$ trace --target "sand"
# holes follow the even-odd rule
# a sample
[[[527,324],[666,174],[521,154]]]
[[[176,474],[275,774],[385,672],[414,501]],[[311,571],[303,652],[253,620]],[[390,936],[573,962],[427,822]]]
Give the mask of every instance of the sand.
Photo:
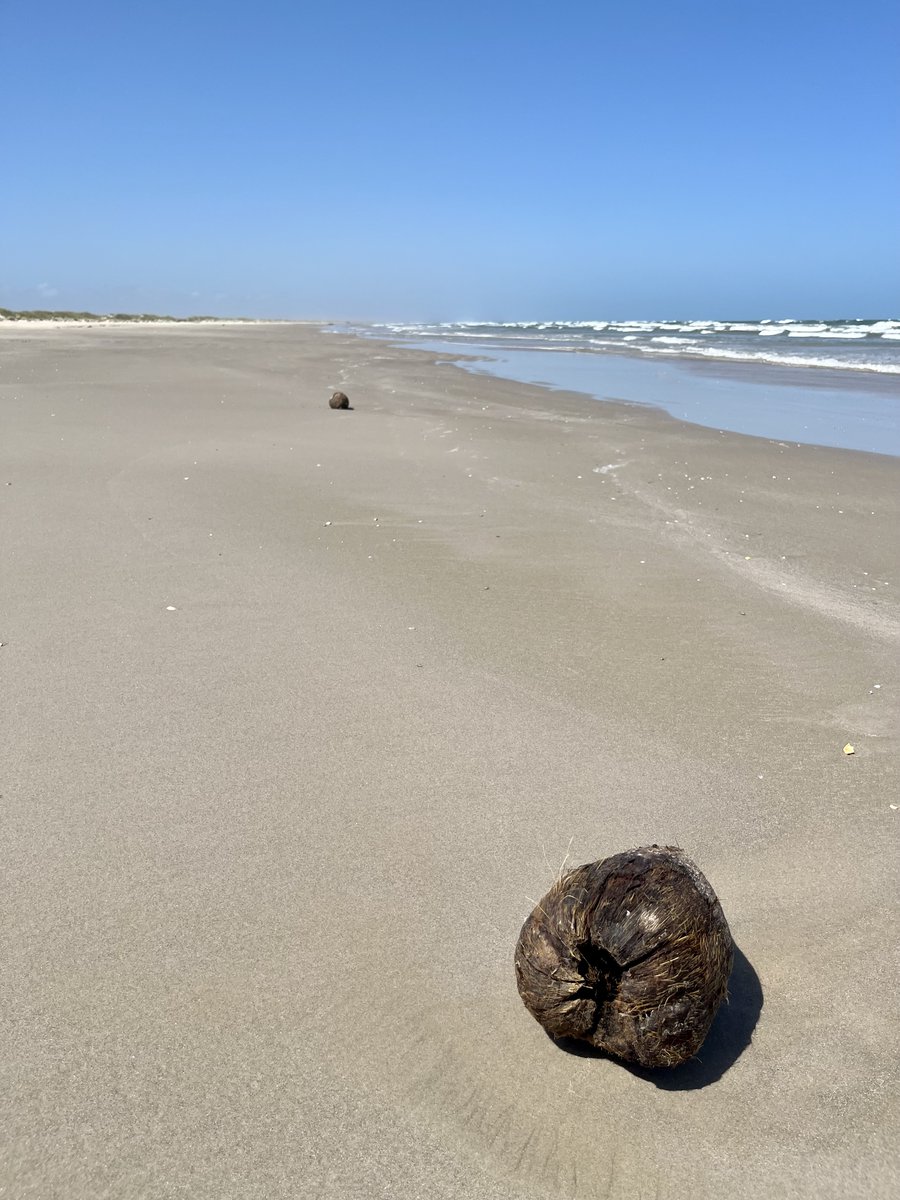
[[[656,413],[473,375],[428,355],[300,326],[22,328],[0,329],[3,734],[2,843],[4,910],[0,1195],[12,1198],[475,1198],[888,1197],[898,1184],[896,972],[900,593],[900,460],[722,434]],[[645,1073],[555,1047],[517,997],[511,959],[520,924],[561,867],[650,842],[682,845],[717,889],[739,949],[731,996],[697,1061],[675,1072]],[[348,392],[354,412],[328,410],[334,389]]]

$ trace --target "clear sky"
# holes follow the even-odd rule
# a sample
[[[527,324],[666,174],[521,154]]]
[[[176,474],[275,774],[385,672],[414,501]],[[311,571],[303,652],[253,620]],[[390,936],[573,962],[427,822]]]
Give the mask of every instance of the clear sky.
[[[0,190],[0,306],[402,320],[897,316],[900,311],[900,4],[895,0],[566,0],[462,0],[447,4],[391,0],[154,0],[146,5],[117,0],[0,3],[3,181]]]

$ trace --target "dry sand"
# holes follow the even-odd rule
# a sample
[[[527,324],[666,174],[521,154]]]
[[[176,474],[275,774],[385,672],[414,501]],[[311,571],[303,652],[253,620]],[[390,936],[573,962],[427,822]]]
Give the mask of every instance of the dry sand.
[[[0,1194],[5,1198],[522,1198],[888,1197],[897,1185],[897,866],[900,460],[719,434],[631,408],[476,376],[418,353],[297,326],[27,328],[1,330],[3,582],[3,1041]],[[511,962],[519,925],[559,868],[648,842],[683,845],[717,888],[740,951],[731,996],[698,1060],[673,1073],[647,1074],[555,1047],[518,1001]],[[354,412],[328,410],[333,389],[348,391]]]

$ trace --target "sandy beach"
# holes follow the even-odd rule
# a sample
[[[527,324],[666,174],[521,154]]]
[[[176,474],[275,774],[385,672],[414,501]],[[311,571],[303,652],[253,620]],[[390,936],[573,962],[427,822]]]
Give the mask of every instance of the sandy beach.
[[[360,1198],[487,1200],[890,1197],[898,1186],[897,842],[900,796],[900,459],[719,433],[648,410],[471,374],[446,360],[304,325],[27,327],[0,325],[3,771],[1,857],[4,881],[0,1195],[13,1200]],[[683,846],[716,888],[739,950],[730,995],[698,1060],[673,1072],[645,1072],[557,1047],[523,1008],[511,960],[521,923],[561,868],[652,842]],[[334,388],[348,392],[353,412],[328,410]]]

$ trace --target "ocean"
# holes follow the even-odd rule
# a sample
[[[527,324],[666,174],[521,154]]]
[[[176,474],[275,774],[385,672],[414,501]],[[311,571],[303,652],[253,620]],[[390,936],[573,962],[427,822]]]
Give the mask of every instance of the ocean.
[[[900,319],[793,320],[748,321],[603,321],[413,324],[394,323],[368,326],[355,331],[444,354],[474,356],[459,363],[468,369],[554,388],[584,392],[598,399],[653,405],[678,418],[709,427],[776,439],[839,447],[900,456]]]

